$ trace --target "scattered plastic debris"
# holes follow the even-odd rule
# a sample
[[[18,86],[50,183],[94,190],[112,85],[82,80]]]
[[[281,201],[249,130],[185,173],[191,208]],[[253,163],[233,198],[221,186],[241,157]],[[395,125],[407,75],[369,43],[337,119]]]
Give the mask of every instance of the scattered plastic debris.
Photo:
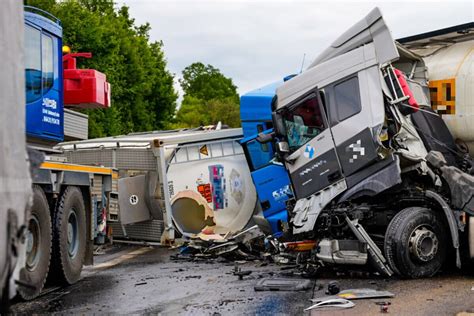
[[[355,305],[354,303],[346,299],[338,298],[333,298],[335,299],[330,299],[322,301],[319,302],[305,309],[304,311],[308,311],[314,309],[325,308],[329,308],[333,309],[334,308],[338,308],[345,309],[354,307]]]

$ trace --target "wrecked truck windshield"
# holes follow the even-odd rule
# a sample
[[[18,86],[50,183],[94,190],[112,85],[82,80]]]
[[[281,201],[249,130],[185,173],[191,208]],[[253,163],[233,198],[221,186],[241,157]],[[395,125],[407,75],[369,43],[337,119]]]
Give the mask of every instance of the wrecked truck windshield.
[[[283,111],[282,116],[286,132],[287,140],[291,151],[294,151],[322,132],[326,127],[322,112],[321,112],[317,96],[314,92],[299,103],[292,107],[287,111]]]

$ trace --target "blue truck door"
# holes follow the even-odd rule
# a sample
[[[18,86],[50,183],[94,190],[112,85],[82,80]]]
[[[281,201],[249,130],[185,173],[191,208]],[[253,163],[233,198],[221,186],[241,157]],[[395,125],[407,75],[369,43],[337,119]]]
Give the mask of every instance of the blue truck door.
[[[43,93],[42,100],[42,108],[43,114],[42,118],[43,132],[44,136],[54,138],[59,140],[63,140],[63,109],[62,98],[60,92],[60,88],[62,84],[59,74],[59,69],[62,64],[58,59],[61,54],[61,46],[57,44],[59,42],[58,38],[43,31],[42,36],[42,89]]]
[[[62,85],[61,77],[62,69],[62,64],[59,59],[61,55],[61,39],[32,23],[25,23],[25,81],[26,103],[26,131],[29,136],[46,140],[63,141],[63,120]]]
[[[264,215],[272,229],[273,233],[277,233],[282,230],[279,226],[279,222],[288,222],[287,214],[285,202],[293,195],[290,185],[290,180],[284,165],[272,162],[274,155],[274,151],[271,143],[263,144],[256,141],[256,135],[242,140],[242,144],[251,172],[252,179],[256,188],[258,199]]]

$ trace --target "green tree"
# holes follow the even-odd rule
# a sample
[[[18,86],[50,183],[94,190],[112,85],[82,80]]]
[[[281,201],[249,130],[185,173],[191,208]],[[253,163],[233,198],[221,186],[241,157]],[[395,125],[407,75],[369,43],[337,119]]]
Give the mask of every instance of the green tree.
[[[205,65],[199,62],[196,62],[185,68],[182,73],[183,77],[180,81],[181,86],[184,92],[184,98],[188,95],[204,100],[231,98],[235,98],[238,103],[238,96],[235,85],[233,84],[232,79],[228,78],[221,73],[220,70],[210,65]]]
[[[199,62],[196,62],[185,68],[182,72],[183,76],[180,83],[184,93],[182,104],[176,116],[176,122],[175,127],[195,127],[203,125],[207,125],[216,124],[220,121],[224,124],[234,127],[240,126],[239,105],[239,97],[236,86],[233,84],[232,79],[228,78],[220,72],[220,70],[210,65],[205,65]]]
[[[91,138],[132,132],[145,131],[164,128],[175,115],[177,95],[173,87],[173,76],[166,68],[166,60],[164,55],[162,41],[150,42],[149,35],[150,27],[149,23],[139,26],[135,25],[134,19],[130,17],[127,6],[116,7],[114,0],[25,0],[25,3],[45,10],[56,16],[62,21],[63,31],[63,44],[70,46],[73,52],[93,52],[93,59],[83,59],[78,62],[79,67],[96,69],[106,74],[112,90],[112,108],[106,109],[83,110],[89,115],[89,134]]]

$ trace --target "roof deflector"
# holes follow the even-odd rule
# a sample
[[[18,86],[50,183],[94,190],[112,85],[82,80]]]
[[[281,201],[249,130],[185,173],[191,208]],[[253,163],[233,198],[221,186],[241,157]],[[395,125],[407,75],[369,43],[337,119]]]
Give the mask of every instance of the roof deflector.
[[[313,67],[325,61],[345,53],[363,45],[373,42],[375,47],[376,55],[379,64],[384,64],[396,60],[399,56],[393,39],[390,31],[385,23],[380,9],[376,7],[364,18],[346,31],[333,42],[330,47],[323,51],[310,65],[308,69]]]

